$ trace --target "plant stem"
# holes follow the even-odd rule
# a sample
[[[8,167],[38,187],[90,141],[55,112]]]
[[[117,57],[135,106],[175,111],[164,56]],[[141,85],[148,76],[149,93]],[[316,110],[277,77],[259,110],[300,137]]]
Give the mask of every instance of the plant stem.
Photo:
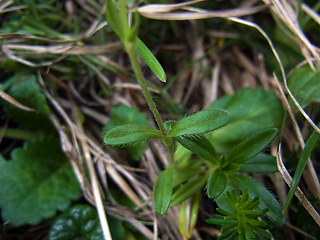
[[[4,137],[17,139],[24,140],[28,140],[36,137],[37,136],[34,132],[22,130],[7,128],[0,128],[0,136],[4,136]]]
[[[137,56],[135,48],[135,44],[128,44],[126,47],[127,52],[129,56],[133,69],[138,80],[140,87],[141,85],[142,92],[150,109],[154,116],[158,126],[163,136],[166,136],[166,131],[160,114],[154,102],[148,89],[147,90],[146,82],[144,78],[139,64],[137,60]]]

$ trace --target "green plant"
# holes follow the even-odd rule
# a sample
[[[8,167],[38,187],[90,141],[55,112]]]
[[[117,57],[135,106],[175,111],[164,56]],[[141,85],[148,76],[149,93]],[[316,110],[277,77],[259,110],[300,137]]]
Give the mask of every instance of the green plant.
[[[257,155],[273,140],[277,133],[277,129],[256,127],[251,129],[249,125],[241,131],[248,131],[241,135],[243,141],[234,146],[229,148],[221,155],[217,153],[211,142],[204,134],[210,134],[214,135],[214,131],[228,127],[228,122],[233,116],[225,110],[216,108],[210,108],[182,118],[177,121],[170,120],[163,122],[147,88],[146,83],[137,60],[136,44],[138,23],[138,18],[134,12],[134,22],[131,27],[127,18],[127,7],[124,0],[115,3],[111,0],[107,0],[107,9],[106,14],[108,22],[123,43],[125,49],[129,56],[132,66],[147,102],[160,129],[134,123],[115,127],[106,132],[104,138],[105,144],[118,146],[132,144],[152,139],[160,139],[167,148],[169,155],[169,165],[158,176],[153,192],[154,206],[158,213],[165,214],[169,207],[182,203],[196,194],[206,185],[208,197],[220,202],[229,188],[237,188],[243,191],[249,191],[249,195],[261,199],[260,208],[269,208],[267,215],[274,223],[280,224],[284,223],[284,217],[281,212],[281,207],[271,193],[257,182],[249,177],[238,174],[239,170],[246,171],[245,164],[250,160],[259,162],[264,155]],[[196,161],[189,158],[180,159],[175,148],[176,142],[200,158]],[[199,201],[195,201],[194,209],[198,208]],[[155,72],[161,67],[151,69]],[[260,114],[254,113],[253,119]],[[272,119],[270,127],[275,124]],[[245,190],[248,184],[250,185],[249,189]],[[248,196],[242,196],[239,201]],[[252,135],[247,133],[254,132]],[[226,103],[230,102],[230,98]]]
[[[227,192],[225,197],[229,208],[224,209],[223,207],[216,209],[221,215],[215,214],[211,219],[205,220],[211,224],[217,224],[222,226],[221,230],[223,234],[217,239],[225,239],[233,240],[257,239],[259,235],[268,239],[272,239],[272,234],[264,229],[268,227],[266,222],[259,218],[269,211],[266,209],[258,210],[256,209],[259,204],[259,198],[250,199],[247,189],[244,189],[239,195],[234,188],[231,192]]]

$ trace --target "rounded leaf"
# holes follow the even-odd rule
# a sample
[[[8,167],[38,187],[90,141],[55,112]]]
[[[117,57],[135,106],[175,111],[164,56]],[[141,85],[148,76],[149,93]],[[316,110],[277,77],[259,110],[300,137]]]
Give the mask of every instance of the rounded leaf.
[[[96,211],[91,207],[87,205],[76,205],[71,208],[62,214],[56,219],[51,227],[49,234],[49,240],[80,240],[84,239],[89,240],[98,240],[103,239],[103,235],[99,220]]]

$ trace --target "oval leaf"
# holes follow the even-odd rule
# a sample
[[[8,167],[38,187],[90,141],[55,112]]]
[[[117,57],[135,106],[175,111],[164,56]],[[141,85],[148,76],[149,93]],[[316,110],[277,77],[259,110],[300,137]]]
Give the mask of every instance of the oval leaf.
[[[119,126],[112,129],[106,133],[104,138],[104,142],[109,145],[119,145],[128,144],[132,143],[151,139],[156,138],[161,138],[162,136],[160,131],[156,129],[149,126],[136,124],[128,124],[120,126]]]
[[[180,144],[198,156],[214,163],[217,161],[216,151],[212,145],[206,137],[202,135],[198,135],[194,137],[190,137],[180,136],[175,138]]]
[[[166,213],[169,207],[172,194],[173,184],[173,168],[170,164],[165,170],[160,173],[157,179],[153,192],[153,198],[154,206],[157,212],[162,215]]]
[[[136,41],[136,48],[137,52],[139,55],[149,67],[152,71],[159,79],[160,81],[165,82],[166,82],[166,75],[161,65],[153,54],[148,48],[141,40],[142,39],[137,38]]]
[[[58,216],[51,227],[49,234],[49,240],[78,240],[83,239],[92,240],[103,239],[103,235],[99,220],[96,211],[91,207],[87,205],[76,205],[71,208],[59,216]]]
[[[226,187],[227,183],[227,178],[226,176],[221,170],[217,169],[213,171],[208,180],[207,187],[207,194],[209,198],[213,198],[214,199],[221,195],[224,191]]]
[[[172,127],[168,134],[169,137],[174,137],[186,135],[192,135],[203,134],[210,131],[214,130],[223,126],[229,121],[229,114],[225,111],[218,109],[207,109],[181,119]]]
[[[257,133],[247,138],[233,149],[227,157],[226,162],[226,164],[231,163],[243,163],[252,158],[262,151],[273,139],[276,135],[277,133],[277,129],[273,128],[265,130],[264,130]]]

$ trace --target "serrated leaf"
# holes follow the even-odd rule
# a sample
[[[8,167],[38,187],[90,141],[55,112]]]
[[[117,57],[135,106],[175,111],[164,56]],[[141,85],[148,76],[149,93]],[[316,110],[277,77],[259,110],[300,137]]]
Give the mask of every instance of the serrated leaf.
[[[224,109],[230,113],[230,120],[227,125],[212,132],[207,134],[208,138],[218,152],[224,153],[228,152],[245,137],[266,128],[279,127],[281,124],[283,119],[284,113],[281,101],[278,99],[272,91],[266,91],[261,88],[252,89],[246,88],[238,91],[233,95],[223,97],[215,101],[210,107]]]
[[[228,155],[226,159],[226,164],[233,163],[239,163],[239,164],[243,163],[252,158],[262,151],[273,139],[276,135],[277,133],[277,129],[273,128],[269,129],[267,129],[259,132],[250,136],[240,143],[234,148],[231,151]]]
[[[210,131],[217,129],[225,125],[229,120],[229,114],[225,111],[218,109],[208,109],[206,110],[200,111],[192,115],[183,118],[176,122],[176,123],[168,133],[168,137],[176,137],[186,135],[192,135],[203,134]]]
[[[29,141],[25,143],[23,148],[17,148],[12,153],[12,159],[1,166],[0,171],[0,206],[2,209],[2,217],[13,225],[18,226],[26,223],[33,224],[39,223],[42,219],[51,217],[59,210],[64,211],[70,204],[71,200],[77,199],[80,195],[80,190],[79,185],[68,160],[61,150],[59,141],[57,139],[48,138],[44,139],[38,139]]]
[[[275,157],[267,154],[263,154],[263,153],[258,155],[244,163],[240,165],[240,169],[239,170],[240,172],[253,173],[273,173],[278,171],[278,170]]]
[[[137,124],[128,124],[120,126],[119,126],[112,129],[106,133],[104,138],[104,142],[109,145],[124,145],[147,140],[157,138],[161,138],[162,136],[161,132],[158,130],[149,126]]]
[[[89,240],[99,240],[103,239],[103,234],[97,214],[95,209],[87,205],[75,205],[56,218],[50,229],[49,236],[49,240],[80,240],[84,239]]]
[[[302,107],[304,107],[310,103],[313,102],[320,102],[320,80],[319,82],[320,76],[320,67],[316,67],[314,72],[309,66],[310,65],[305,65],[295,69],[292,73],[288,78],[288,86],[291,91],[295,97]],[[290,102],[294,105],[292,101]]]
[[[207,180],[207,176],[199,176],[199,177],[192,179],[177,189],[172,196],[172,200],[171,201],[170,206],[174,206],[182,202],[190,197],[199,190],[204,187],[205,184]]]
[[[14,84],[7,93],[13,98],[25,106],[35,109],[37,111],[26,111],[6,102],[3,103],[7,116],[11,118],[22,127],[32,130],[42,130],[49,131],[54,130],[53,126],[49,118],[50,110],[47,104],[45,96],[41,93],[40,88],[33,74],[22,81]]]
[[[221,195],[224,191],[226,187],[227,183],[227,178],[225,174],[220,170],[219,169],[215,169],[210,176],[207,183],[207,194],[209,198],[213,198],[214,199]]]
[[[165,72],[162,67],[161,65],[153,54],[149,49],[141,40],[142,39],[137,38],[136,41],[136,48],[137,52],[139,55],[149,67],[152,71],[158,78],[160,81],[165,82],[166,82],[167,78]]]
[[[280,224],[284,224],[285,220],[285,218],[283,214],[282,213],[282,209],[280,205],[273,195],[262,185],[253,179],[249,177],[237,174],[233,175],[230,175],[229,180],[231,180],[232,184],[238,187],[242,190],[246,188],[248,189],[248,193],[251,199],[252,198],[259,197],[260,202],[259,207],[260,209],[264,209],[268,208],[269,210],[266,214],[273,222],[280,225]],[[221,197],[218,203],[219,204],[224,201]]]
[[[194,137],[190,136],[180,136],[175,138],[180,144],[198,156],[214,163],[217,161],[217,157],[215,149],[205,136],[201,135],[199,135]]]
[[[172,195],[173,185],[173,177],[174,171],[172,165],[169,165],[165,170],[160,173],[156,181],[156,183],[153,190],[153,200],[154,206],[157,212],[162,215],[166,213],[169,207]]]
[[[126,124],[139,124],[149,126],[149,122],[147,118],[145,113],[143,113],[139,112],[138,108],[133,107],[129,107],[125,105],[121,105],[117,107],[113,107],[110,112],[110,120],[107,122],[103,128],[103,134],[107,133],[107,132],[113,128]],[[141,142],[141,143],[131,146],[125,148],[129,152],[133,159],[138,160],[140,159],[143,154],[146,147],[147,147],[147,143],[145,142]]]

